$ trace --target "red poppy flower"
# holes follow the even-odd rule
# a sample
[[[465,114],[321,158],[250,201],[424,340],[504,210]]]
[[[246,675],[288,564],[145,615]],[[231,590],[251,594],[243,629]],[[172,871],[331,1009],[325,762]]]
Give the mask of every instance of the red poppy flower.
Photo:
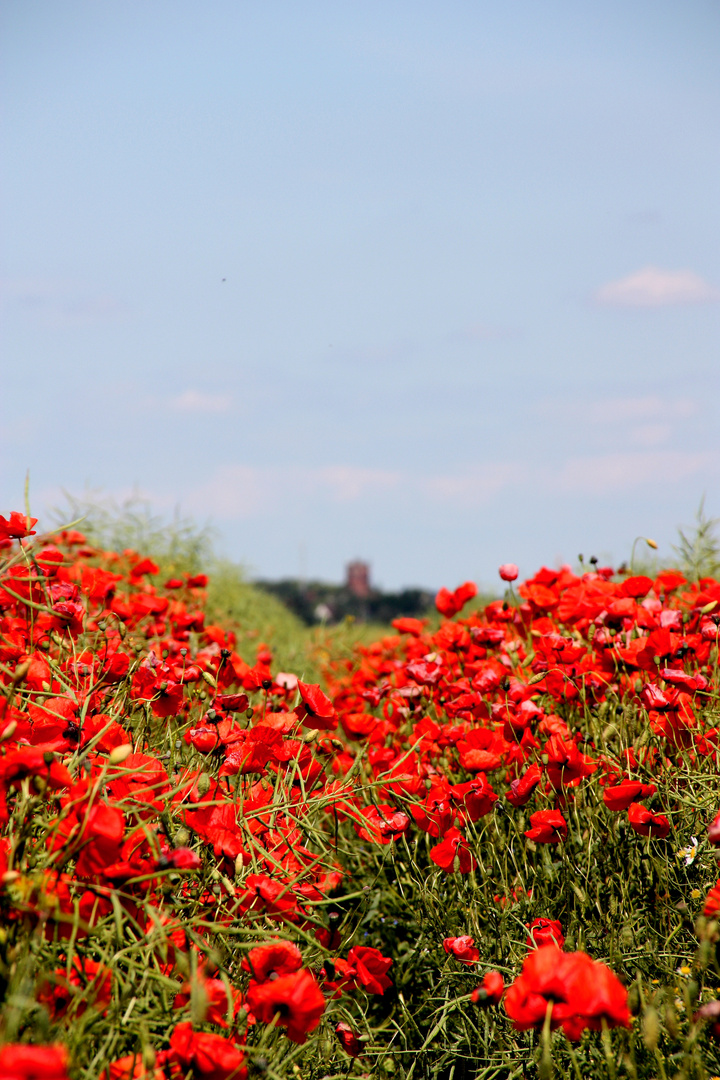
[[[110,1064],[104,1076],[108,1080],[166,1080],[167,1074],[160,1064],[160,1059],[166,1055],[162,1051],[155,1066],[145,1066],[140,1053],[127,1055]]]
[[[471,1000],[476,1004],[487,1006],[499,1003],[504,993],[504,983],[503,976],[497,971],[490,971],[484,976],[482,984],[471,992]]]
[[[618,591],[621,596],[630,597],[637,599],[646,596],[653,586],[653,580],[647,576],[641,575],[626,578],[620,585]]]
[[[450,937],[443,939],[443,947],[446,953],[467,964],[475,963],[479,959],[480,955],[479,950],[475,947],[473,938],[466,935],[456,937]]]
[[[720,911],[720,878],[709,891],[707,895],[703,911],[704,916],[715,917]]]
[[[708,828],[708,839],[711,844],[715,846],[720,846],[720,811],[718,813]]]
[[[462,767],[470,771],[480,770],[489,771],[499,768],[502,764],[504,755],[509,751],[510,745],[499,732],[484,727],[471,729],[464,739],[459,740],[457,744]]]
[[[207,1080],[243,1080],[247,1075],[247,1069],[243,1065],[244,1053],[241,1049],[222,1036],[209,1033],[194,1032],[190,1021],[176,1025],[170,1040],[170,1059],[179,1063],[183,1070],[192,1070],[191,1075]]]
[[[538,843],[548,844],[563,841],[567,838],[568,826],[560,811],[551,809],[539,811],[531,815],[530,821],[532,828],[524,832],[526,837]]]
[[[56,790],[71,786],[72,778],[66,768],[56,760],[51,752],[32,747],[27,747],[9,751],[0,761],[0,823],[7,822],[8,818],[6,799],[7,789],[27,777],[36,776],[42,779],[50,789]]]
[[[220,979],[208,979],[200,972],[197,977],[197,987],[200,991],[200,997],[204,1004],[204,1017],[207,1022],[226,1028],[228,1027],[228,1009],[234,1017],[242,1006],[242,997],[238,991],[230,986],[230,999],[228,999],[228,990],[225,983]],[[174,1000],[174,1009],[183,1008],[190,1004],[192,996],[192,983],[184,983]]]
[[[579,751],[576,743],[571,740],[565,740],[560,735],[552,734],[545,747],[545,751],[548,757],[546,772],[549,780],[555,790],[568,786],[596,771],[598,765]]]
[[[517,778],[511,782],[510,789],[506,796],[507,800],[513,805],[518,808],[525,805],[530,799],[535,788],[542,778],[542,771],[539,764],[533,763],[525,772],[521,777]]]
[[[435,864],[448,873],[468,873],[475,868],[476,862],[459,830],[452,828],[447,833],[444,841],[430,849],[430,858]]]
[[[270,944],[253,948],[243,960],[242,966],[245,971],[251,972],[253,979],[259,983],[264,982],[273,976],[279,976],[293,973],[302,967],[302,954],[294,943],[287,941],[278,941]]]
[[[388,844],[407,830],[410,824],[410,817],[403,812],[383,803],[377,807],[372,806],[360,811],[365,824],[361,825],[356,821],[355,826],[357,834],[362,839],[381,844]]]
[[[661,839],[665,838],[671,830],[670,822],[664,814],[655,814],[639,803],[631,803],[628,809],[628,817],[630,824],[634,831],[643,836],[649,836]]]
[[[147,574],[151,575],[155,575],[159,573],[159,566],[148,558],[144,558],[132,567],[130,573],[130,582],[137,582],[143,576]]]
[[[299,680],[297,685],[303,703],[295,710],[297,717],[301,719],[304,726],[314,730],[333,730],[337,727],[338,719],[337,713],[332,703],[317,684],[306,684]]]
[[[452,592],[445,588],[441,588],[437,594],[435,602],[438,612],[447,618],[451,618],[461,610],[467,602],[477,594],[477,587],[473,582],[467,581]]]
[[[348,1024],[341,1021],[336,1024],[335,1031],[343,1048],[348,1055],[355,1058],[359,1056],[361,1051],[361,1045],[356,1035]]]
[[[26,515],[14,510],[7,519],[0,515],[0,541],[6,540],[19,539],[31,535],[35,535],[33,528],[38,519],[32,518],[27,519]]]
[[[639,799],[648,798],[657,791],[655,784],[645,784],[633,781],[623,781],[619,784],[606,787],[603,793],[603,800],[608,809],[616,812],[628,809],[631,803]]]
[[[32,1046],[24,1044],[7,1044],[0,1048],[0,1075],[6,1080],[69,1080],[68,1072],[69,1058],[67,1050],[63,1045],[55,1044],[48,1046]]]
[[[369,992],[382,995],[392,984],[392,980],[388,977],[387,972],[393,963],[392,958],[384,957],[377,948],[366,946],[354,946],[348,953],[347,962],[349,966],[348,973]]]
[[[472,781],[461,784],[452,785],[451,790],[453,798],[457,801],[470,820],[475,822],[492,811],[493,805],[498,797],[483,773],[479,773]]]
[[[89,1006],[101,1013],[105,1012],[111,999],[112,991],[112,973],[110,968],[105,965],[86,958],[81,960],[76,954],[69,976],[65,969],[56,970],[48,983],[40,991],[38,999],[47,1006],[55,1020],[62,1018],[66,1013],[70,1005],[74,1002],[74,1016],[81,1016]]]
[[[523,964],[522,972],[505,994],[505,1008],[517,1030],[542,1029],[549,1006],[552,1029],[562,1026],[570,1039],[577,1040],[585,1028],[600,1029],[605,1022],[609,1027],[630,1025],[630,1015],[627,1004],[627,991],[610,969],[600,962],[594,962],[585,952],[563,953],[553,943],[531,951]]]
[[[540,917],[533,920],[528,927],[527,946],[533,949],[552,944],[561,949],[565,942],[560,921]]]
[[[503,581],[511,582],[517,579],[519,572],[517,565],[511,563],[500,565],[498,571],[499,575]]]
[[[401,617],[393,619],[391,625],[400,633],[406,633],[416,637],[422,633],[427,623],[427,619],[420,619],[412,617]]]
[[[188,870],[190,871],[198,869],[202,866],[202,861],[196,852],[186,847],[180,847],[173,849],[164,849],[162,852],[162,858],[167,866],[177,870]]]
[[[660,670],[660,674],[663,679],[672,686],[680,688],[691,694],[699,691],[703,691],[707,689],[709,685],[707,678],[700,672],[695,672],[690,674],[681,669],[667,667]]]
[[[277,1015],[279,1025],[285,1027],[289,1038],[296,1043],[305,1043],[308,1033],[317,1028],[325,1008],[325,998],[317,982],[310,972],[304,969],[263,983],[252,983],[248,989],[247,1006],[259,1020],[269,1024]]]

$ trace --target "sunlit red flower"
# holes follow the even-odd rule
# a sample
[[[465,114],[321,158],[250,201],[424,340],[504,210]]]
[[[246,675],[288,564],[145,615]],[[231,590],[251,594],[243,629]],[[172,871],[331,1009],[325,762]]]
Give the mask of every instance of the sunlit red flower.
[[[124,1056],[109,1065],[107,1072],[103,1074],[103,1080],[166,1080],[167,1075],[164,1069],[158,1064],[154,1066],[145,1066],[141,1052]]]
[[[447,831],[444,841],[430,849],[430,857],[435,864],[448,873],[469,873],[476,865],[476,861],[459,830],[452,828]]]
[[[361,1052],[361,1044],[350,1026],[346,1023],[342,1021],[336,1024],[335,1031],[338,1038],[343,1048],[348,1055],[352,1057],[358,1057]]]
[[[450,937],[443,939],[443,947],[446,953],[467,964],[471,964],[479,960],[480,955],[479,951],[475,946],[473,938],[466,935],[456,937]]]
[[[347,963],[349,968],[349,974],[370,993],[381,994],[392,985],[392,981],[387,974],[393,963],[392,958],[386,957],[376,948],[368,946],[354,946],[348,953]]]
[[[715,846],[720,846],[720,813],[719,811],[708,829],[708,839],[711,844]]]
[[[624,781],[618,784],[606,787],[603,792],[603,801],[609,809],[616,812],[626,810],[635,800],[647,798],[654,794],[657,790],[655,784],[645,784],[633,781]]]
[[[12,511],[7,519],[0,514],[0,541],[18,539],[35,534],[33,527],[37,522],[38,519],[32,518],[27,518],[26,515],[16,511]]]
[[[628,809],[628,819],[633,830],[641,835],[662,839],[667,837],[672,828],[666,815],[654,813],[639,803],[631,803]]]
[[[296,945],[289,941],[277,941],[270,944],[253,948],[243,960],[242,966],[244,970],[249,971],[256,982],[266,982],[270,977],[290,974],[302,968],[302,954]]]
[[[67,1050],[63,1045],[57,1044],[46,1046],[33,1046],[25,1044],[10,1044],[0,1047],[0,1075],[5,1080],[69,1080],[69,1056]]]
[[[561,812],[557,810],[550,809],[534,812],[530,818],[531,829],[525,831],[525,836],[538,843],[548,844],[561,842],[567,838],[568,826]]]
[[[577,1040],[585,1028],[599,1030],[605,1023],[609,1027],[630,1025],[630,1015],[627,1003],[627,991],[610,969],[582,952],[564,953],[553,944],[531,951],[523,964],[522,973],[509,988],[505,996],[505,1008],[517,1030],[542,1029],[549,1006],[552,1029],[562,1026],[569,1038]]]
[[[507,582],[511,582],[517,579],[519,572],[517,565],[511,563],[500,565],[498,571],[499,575],[502,580]]]
[[[493,806],[498,797],[484,774],[480,772],[473,780],[466,783],[452,785],[451,790],[453,798],[471,821],[475,822],[492,811]]]
[[[297,717],[301,719],[304,726],[316,730],[333,730],[337,727],[338,719],[337,713],[332,703],[317,684],[307,684],[298,679],[297,687],[302,700],[296,711]]]
[[[511,782],[510,789],[506,796],[509,802],[516,807],[520,807],[526,804],[530,799],[535,788],[539,783],[542,777],[542,768],[536,763],[532,763],[521,777],[515,779]]]
[[[527,947],[535,949],[550,944],[554,944],[561,950],[565,942],[560,921],[540,917],[533,920],[528,927]]]
[[[170,1039],[170,1060],[175,1061],[185,1070],[192,1070],[191,1076],[204,1080],[244,1080],[248,1071],[244,1065],[244,1052],[238,1047],[223,1036],[210,1033],[194,1032],[190,1021],[176,1025]]]
[[[703,913],[705,916],[714,917],[720,912],[720,878],[709,891],[706,897]]]
[[[437,594],[435,601],[437,610],[447,618],[451,618],[463,609],[466,603],[477,594],[477,587],[473,582],[467,581],[452,592],[445,588],[441,588]]]
[[[499,1003],[504,993],[504,982],[502,974],[497,971],[491,971],[485,974],[482,984],[471,992],[471,1000],[476,1004],[483,1006],[495,1005]]]
[[[308,1033],[317,1028],[325,1008],[325,998],[317,982],[310,972],[304,969],[261,983],[252,983],[248,990],[247,997],[248,1007],[259,1020],[269,1024],[276,1016],[278,1024],[286,1029],[288,1037],[296,1043],[305,1043]]]

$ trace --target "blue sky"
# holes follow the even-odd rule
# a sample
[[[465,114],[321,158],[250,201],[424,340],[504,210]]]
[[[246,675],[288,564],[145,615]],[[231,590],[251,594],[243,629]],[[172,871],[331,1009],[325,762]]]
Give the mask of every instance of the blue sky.
[[[2,127],[2,394],[0,398],[0,500],[5,510],[20,508],[27,468],[35,513],[88,486],[120,499],[138,488],[160,512],[180,510],[217,526],[222,550],[266,578],[304,573],[336,581],[352,557],[366,557],[383,587],[493,582],[499,562],[518,561],[523,571],[594,553],[620,562],[637,534],[654,535],[665,553],[706,492],[708,511],[720,514],[718,437],[720,308],[720,8],[713,0],[610,2],[284,2],[228,0],[6,0],[0,8]]]

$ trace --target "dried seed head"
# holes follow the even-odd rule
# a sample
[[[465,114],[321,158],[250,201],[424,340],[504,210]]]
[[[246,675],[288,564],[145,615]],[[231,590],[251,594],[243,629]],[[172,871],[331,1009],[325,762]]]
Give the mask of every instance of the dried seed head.
[[[651,1006],[646,1009],[643,1019],[643,1040],[646,1046],[649,1050],[653,1051],[657,1048],[660,1034],[660,1023],[657,1011]]]

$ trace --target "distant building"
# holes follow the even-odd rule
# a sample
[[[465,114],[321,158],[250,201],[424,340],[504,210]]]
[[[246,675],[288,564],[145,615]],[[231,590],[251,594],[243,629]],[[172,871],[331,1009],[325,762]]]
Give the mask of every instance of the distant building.
[[[371,595],[370,574],[370,567],[368,563],[360,560],[356,560],[349,563],[346,568],[346,587],[353,596],[360,599],[366,599]]]

